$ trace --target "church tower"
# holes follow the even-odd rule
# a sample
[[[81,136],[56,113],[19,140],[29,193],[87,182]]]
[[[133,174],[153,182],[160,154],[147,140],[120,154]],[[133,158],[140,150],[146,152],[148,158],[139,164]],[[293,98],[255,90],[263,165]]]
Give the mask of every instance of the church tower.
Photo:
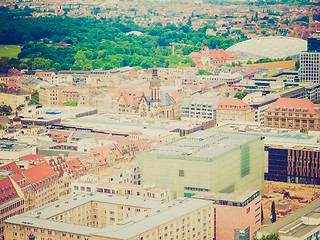
[[[156,102],[160,102],[160,89],[161,83],[158,74],[157,66],[156,65],[156,61],[154,61],[154,63],[152,73],[152,77],[150,82],[151,98],[151,102],[155,103]]]

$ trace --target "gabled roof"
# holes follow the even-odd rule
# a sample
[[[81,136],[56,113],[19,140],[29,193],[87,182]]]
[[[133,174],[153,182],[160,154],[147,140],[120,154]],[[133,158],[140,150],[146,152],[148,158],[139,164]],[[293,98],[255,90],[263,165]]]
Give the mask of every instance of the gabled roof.
[[[7,84],[8,88],[18,89],[21,89],[21,87],[16,84],[12,83],[9,83]]]
[[[77,169],[75,168],[83,167],[83,166],[82,162],[77,158],[75,158],[66,162],[67,165],[69,170],[71,171],[75,171]]]
[[[44,155],[38,155],[30,154],[22,157],[20,157],[20,160],[34,160],[32,161],[37,160],[44,160],[42,159],[46,156]]]
[[[20,173],[12,177],[12,178],[19,186],[23,191],[25,189],[23,188],[30,186],[30,183],[26,177],[21,173]]]
[[[308,99],[285,98],[284,98],[279,98],[278,100],[271,105],[267,111],[270,112],[277,112],[296,113],[315,114],[319,114],[320,110],[319,106],[314,104],[313,102]]]
[[[8,177],[7,177],[0,180],[0,205],[10,201],[18,197],[20,197],[19,196],[10,178]]]
[[[22,170],[20,169],[16,163],[17,162],[11,162],[11,163],[4,165],[0,166],[0,170],[4,170],[8,171],[13,172],[16,174],[22,173],[21,172]]]
[[[23,172],[24,174],[34,186],[35,187],[41,187],[44,185],[45,185],[53,180],[52,178],[54,178],[55,180],[56,175],[47,162],[43,162],[43,163],[28,169]],[[46,179],[48,179],[48,181],[43,181]]]

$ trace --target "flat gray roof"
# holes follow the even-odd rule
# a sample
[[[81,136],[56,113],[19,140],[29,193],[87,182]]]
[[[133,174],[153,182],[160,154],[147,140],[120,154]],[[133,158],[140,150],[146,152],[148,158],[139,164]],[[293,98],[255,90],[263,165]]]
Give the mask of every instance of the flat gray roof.
[[[184,137],[172,142],[165,145],[162,145],[151,150],[148,152],[154,153],[161,156],[161,155],[174,158],[182,158],[187,160],[191,160],[194,158],[205,161],[210,161],[219,155],[229,151],[253,140],[261,137],[253,134],[241,134],[229,132],[225,132],[214,129],[208,129],[204,131],[200,131],[187,135]]]
[[[148,231],[156,227],[188,214],[191,212],[208,205],[213,204],[209,201],[197,199],[184,198],[182,199],[178,199],[172,203],[156,209],[153,209],[136,216],[113,225],[107,227],[101,230],[97,235],[102,236],[119,239],[127,239],[131,238]]]
[[[82,194],[71,195],[71,196],[54,202],[39,208],[27,212],[23,215],[30,217],[38,216],[39,219],[48,219],[56,215],[85,204],[89,202],[101,202],[113,204],[131,206],[147,208],[151,209],[156,207],[159,205],[159,201],[149,200],[144,200],[140,198],[120,196],[118,195],[109,195],[101,193],[89,194],[86,193]]]
[[[230,193],[222,193],[204,192],[200,192],[193,196],[191,197],[193,198],[200,199],[204,199],[212,201],[217,201],[222,200],[232,202],[243,203],[256,193],[260,194],[259,193],[259,190],[242,190],[238,191]]]
[[[187,198],[181,198],[169,203],[160,203],[155,201],[129,197],[115,196],[109,197],[108,195],[96,193],[95,195],[80,194],[57,201],[51,204],[20,215],[17,215],[6,220],[7,223],[34,227],[80,235],[110,237],[118,239],[128,239],[138,235],[189,213],[205,206],[213,204],[210,201]],[[104,228],[100,228],[48,220],[49,218],[62,212],[83,204],[89,201],[98,201],[130,206],[138,206],[152,209],[138,215]],[[62,205],[58,207],[54,207],[58,204]]]

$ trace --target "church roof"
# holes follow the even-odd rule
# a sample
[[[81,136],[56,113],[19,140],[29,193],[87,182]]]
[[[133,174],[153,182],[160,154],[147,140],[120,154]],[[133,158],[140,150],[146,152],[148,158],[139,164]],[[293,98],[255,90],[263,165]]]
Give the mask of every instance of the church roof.
[[[160,93],[160,105],[163,106],[167,106],[171,105],[175,103],[174,99],[167,93]]]

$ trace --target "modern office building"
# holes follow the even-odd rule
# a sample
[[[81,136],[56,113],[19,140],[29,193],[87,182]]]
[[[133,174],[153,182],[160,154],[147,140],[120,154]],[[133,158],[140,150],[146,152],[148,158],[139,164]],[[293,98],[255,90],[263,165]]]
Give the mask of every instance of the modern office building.
[[[319,83],[320,79],[320,32],[318,31],[310,38],[308,38],[308,47],[307,51],[305,51],[301,52],[300,57],[300,62],[299,77],[301,82],[308,82]]]
[[[258,239],[264,235],[267,235],[273,233],[278,232],[280,239],[297,240],[312,240],[319,239],[320,225],[320,201],[319,199],[293,213],[258,231],[257,235]]]
[[[214,233],[214,218],[212,202],[206,200],[186,198],[181,198],[169,203],[162,203],[155,201],[126,197],[96,193],[97,194],[88,194],[74,195],[69,197],[34,210],[8,219],[5,223],[5,228],[4,233],[5,239],[15,239],[19,240],[26,239],[58,239],[101,240],[142,240],[165,239],[213,239]]]
[[[266,145],[265,148],[267,160],[267,169],[265,175],[265,180],[287,182],[293,183],[310,184],[320,184],[320,169],[319,165],[320,161],[320,149],[317,145],[307,146],[299,144],[287,144],[285,145]]]
[[[200,192],[220,192],[229,193],[241,189],[258,189],[263,194],[264,142],[263,137],[247,134],[239,134],[208,129],[187,135],[175,141],[144,152],[136,156],[136,160],[140,163],[140,167],[142,184],[153,183],[160,187],[165,187],[169,189],[173,198],[188,197]]]
[[[317,31],[317,32],[313,34],[313,36],[307,39],[307,46],[308,52],[320,52],[320,31]]]
[[[202,199],[212,201],[215,219],[214,223],[215,235],[213,239],[222,240],[241,240],[243,239],[250,240],[254,239],[258,230],[260,230],[261,224],[261,196],[258,190],[247,190],[245,191],[238,191],[230,194],[222,193],[200,193],[193,196],[191,198]]]

